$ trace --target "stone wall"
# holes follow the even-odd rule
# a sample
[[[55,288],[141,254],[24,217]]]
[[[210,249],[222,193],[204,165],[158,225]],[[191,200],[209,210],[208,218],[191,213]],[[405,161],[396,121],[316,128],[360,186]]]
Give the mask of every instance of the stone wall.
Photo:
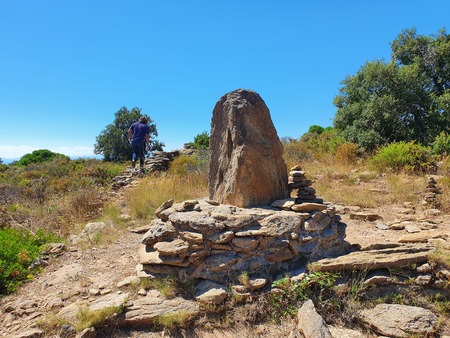
[[[185,281],[192,277],[222,283],[226,281],[233,282],[244,270],[253,278],[273,279],[278,273],[283,273],[304,266],[307,261],[344,254],[349,251],[349,244],[344,241],[345,233],[345,226],[335,214],[335,207],[330,204],[323,205],[322,211],[301,212],[289,211],[274,207],[254,208],[244,208],[223,204],[208,200],[193,200],[175,204],[170,200],[161,206],[157,212],[158,218],[151,222],[150,230],[143,236],[140,254],[139,276],[156,277],[174,275]]]

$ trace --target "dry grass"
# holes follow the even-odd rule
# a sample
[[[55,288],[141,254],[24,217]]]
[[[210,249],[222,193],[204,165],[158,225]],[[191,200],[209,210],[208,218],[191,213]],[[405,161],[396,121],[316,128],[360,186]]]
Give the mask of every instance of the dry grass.
[[[122,311],[122,308],[118,306],[112,306],[99,310],[91,311],[86,307],[80,308],[80,312],[78,313],[77,318],[76,330],[81,331],[89,327],[94,327],[98,325],[102,324],[114,317]]]
[[[338,204],[351,205],[355,205],[366,208],[373,208],[396,205],[401,206],[405,202],[411,202],[415,205],[418,205],[420,198],[420,193],[426,187],[427,179],[425,175],[420,176],[404,174],[381,174],[374,171],[363,162],[348,165],[341,162],[336,162],[332,156],[322,156],[321,162],[315,161],[306,161],[300,164],[305,171],[308,178],[314,180],[313,186],[317,192],[317,196],[325,200]],[[450,190],[450,179],[449,184],[441,188]],[[448,201],[443,201],[442,205],[450,205],[450,200]]]
[[[165,201],[169,199],[173,199],[177,202],[193,198],[198,198],[208,196],[207,183],[207,178],[206,174],[193,173],[183,176],[171,174],[172,175],[149,176],[143,179],[137,188],[130,191],[127,197],[128,205],[132,216],[139,219],[147,219],[152,217],[156,209]]]

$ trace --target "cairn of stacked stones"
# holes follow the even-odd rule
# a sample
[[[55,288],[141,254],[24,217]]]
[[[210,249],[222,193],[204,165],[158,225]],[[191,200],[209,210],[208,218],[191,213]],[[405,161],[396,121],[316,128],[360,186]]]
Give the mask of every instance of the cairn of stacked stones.
[[[291,192],[291,194],[296,191],[296,197],[292,198],[282,199],[274,201],[271,205],[273,207],[279,208],[283,210],[290,210],[298,212],[310,212],[327,210],[328,206],[324,204],[323,199],[317,197],[315,189],[311,187],[313,181],[306,178],[305,174],[300,165],[297,165],[290,169],[288,180],[288,186]]]
[[[288,180],[288,186],[290,190],[297,190],[296,201],[297,204],[306,203],[304,202],[313,203],[318,203],[323,204],[323,199],[316,198],[316,193],[315,189],[311,187],[313,181],[306,178],[305,174],[302,170],[300,164],[290,169]]]
[[[428,180],[427,185],[423,192],[422,193],[422,205],[428,207],[435,208],[439,207],[439,202],[437,196],[437,195],[442,193],[441,188],[437,186],[437,184],[436,180],[432,177],[431,176]]]

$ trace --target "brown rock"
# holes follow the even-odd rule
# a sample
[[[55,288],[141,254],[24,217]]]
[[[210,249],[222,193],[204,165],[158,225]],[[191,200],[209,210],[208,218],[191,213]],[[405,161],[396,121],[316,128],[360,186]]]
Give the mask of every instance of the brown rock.
[[[328,207],[327,206],[323,204],[313,203],[304,203],[300,204],[296,204],[291,207],[292,210],[298,212],[305,212],[322,211],[326,209]]]
[[[177,316],[181,319],[187,320],[198,315],[200,311],[198,304],[196,302],[185,300],[179,297],[172,299],[163,299],[159,297],[148,296],[139,298],[133,301],[133,305],[125,309],[124,315],[119,322],[119,326],[124,327],[136,327],[141,328],[155,323],[160,318],[167,316]]]
[[[245,207],[270,204],[273,200],[287,198],[289,193],[287,185],[287,169],[283,157],[283,147],[278,137],[270,116],[269,110],[259,95],[253,91],[238,89],[223,96],[217,103],[213,111],[211,126],[210,147],[209,194],[211,199],[222,203]]]
[[[176,231],[170,222],[164,222],[158,219],[154,219],[151,223],[150,229],[144,234],[141,241],[143,244],[152,245],[159,241],[170,240],[176,237]]]
[[[440,238],[444,239],[449,236],[444,233],[431,231],[425,231],[423,232],[406,234],[400,237],[398,241],[400,243],[425,243],[429,241],[431,239],[435,239]]]
[[[427,261],[427,256],[434,250],[432,246],[424,244],[416,244],[414,245],[409,244],[405,245],[400,245],[395,248],[391,248],[376,250],[352,252],[346,255],[334,258],[326,258],[313,263],[312,268],[317,271],[329,271],[352,270],[373,270],[396,267],[403,267],[418,263],[423,263]]]
[[[232,248],[237,252],[249,252],[257,248],[259,244],[259,240],[249,237],[237,237],[232,240]]]
[[[295,203],[295,198],[289,198],[287,199],[277,200],[272,203],[271,206],[285,210],[290,210],[291,208]]]
[[[433,332],[435,325],[437,321],[437,317],[429,310],[418,307],[395,304],[378,304],[372,309],[367,309],[360,312],[361,319],[365,322],[376,332],[384,336],[395,337],[409,337],[412,335],[420,335],[424,337]]]
[[[159,242],[154,245],[153,248],[158,251],[160,255],[175,256],[179,256],[177,255],[183,256],[186,254],[189,248],[189,244],[181,239],[175,239],[175,240],[168,242]]]
[[[377,220],[382,219],[382,216],[376,213],[368,212],[355,212],[350,214],[350,219],[356,220],[360,220],[372,222]]]
[[[170,200],[167,200],[160,206],[154,211],[155,216],[159,217],[162,211],[163,211],[169,208],[173,205],[174,201],[173,199],[168,199]]]
[[[312,301],[307,299],[299,310],[297,316],[298,324],[298,328],[305,338],[333,338],[325,322],[322,317],[318,314]]]

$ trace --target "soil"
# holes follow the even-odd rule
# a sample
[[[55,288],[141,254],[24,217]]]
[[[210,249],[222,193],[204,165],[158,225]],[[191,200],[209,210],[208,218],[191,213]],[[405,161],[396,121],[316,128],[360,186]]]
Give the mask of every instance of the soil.
[[[118,293],[117,283],[128,277],[136,274],[135,268],[138,262],[137,254],[140,243],[141,234],[134,233],[124,229],[120,235],[106,246],[86,245],[69,245],[67,250],[57,257],[52,259],[42,272],[31,281],[24,284],[17,293],[3,297],[1,303],[4,310],[9,304],[17,310],[10,312],[0,312],[0,337],[13,337],[33,328],[33,323],[37,320],[48,317],[60,310],[62,306],[81,300],[96,299],[97,293],[104,294],[111,292]],[[400,236],[404,235],[406,231],[380,230],[376,228],[374,224],[393,221],[398,215],[394,208],[403,206],[394,206],[381,210],[373,211],[383,217],[381,221],[369,222],[350,219],[349,212],[344,210],[340,213],[343,221],[347,226],[346,231],[347,235],[346,240],[352,244],[364,247],[378,243],[395,243]],[[213,337],[288,337],[292,326],[288,322],[281,325],[261,325],[250,328],[238,325],[228,330],[203,331],[188,328],[184,335],[208,338]],[[158,337],[167,336],[168,332],[160,331],[127,331],[116,329],[104,336],[111,337]],[[125,197],[127,189],[133,189],[133,184],[122,189],[114,198],[116,202],[122,209],[123,214],[127,214],[127,209]],[[426,217],[438,224],[438,231],[448,231],[449,215]],[[56,331],[54,337],[59,336]]]

